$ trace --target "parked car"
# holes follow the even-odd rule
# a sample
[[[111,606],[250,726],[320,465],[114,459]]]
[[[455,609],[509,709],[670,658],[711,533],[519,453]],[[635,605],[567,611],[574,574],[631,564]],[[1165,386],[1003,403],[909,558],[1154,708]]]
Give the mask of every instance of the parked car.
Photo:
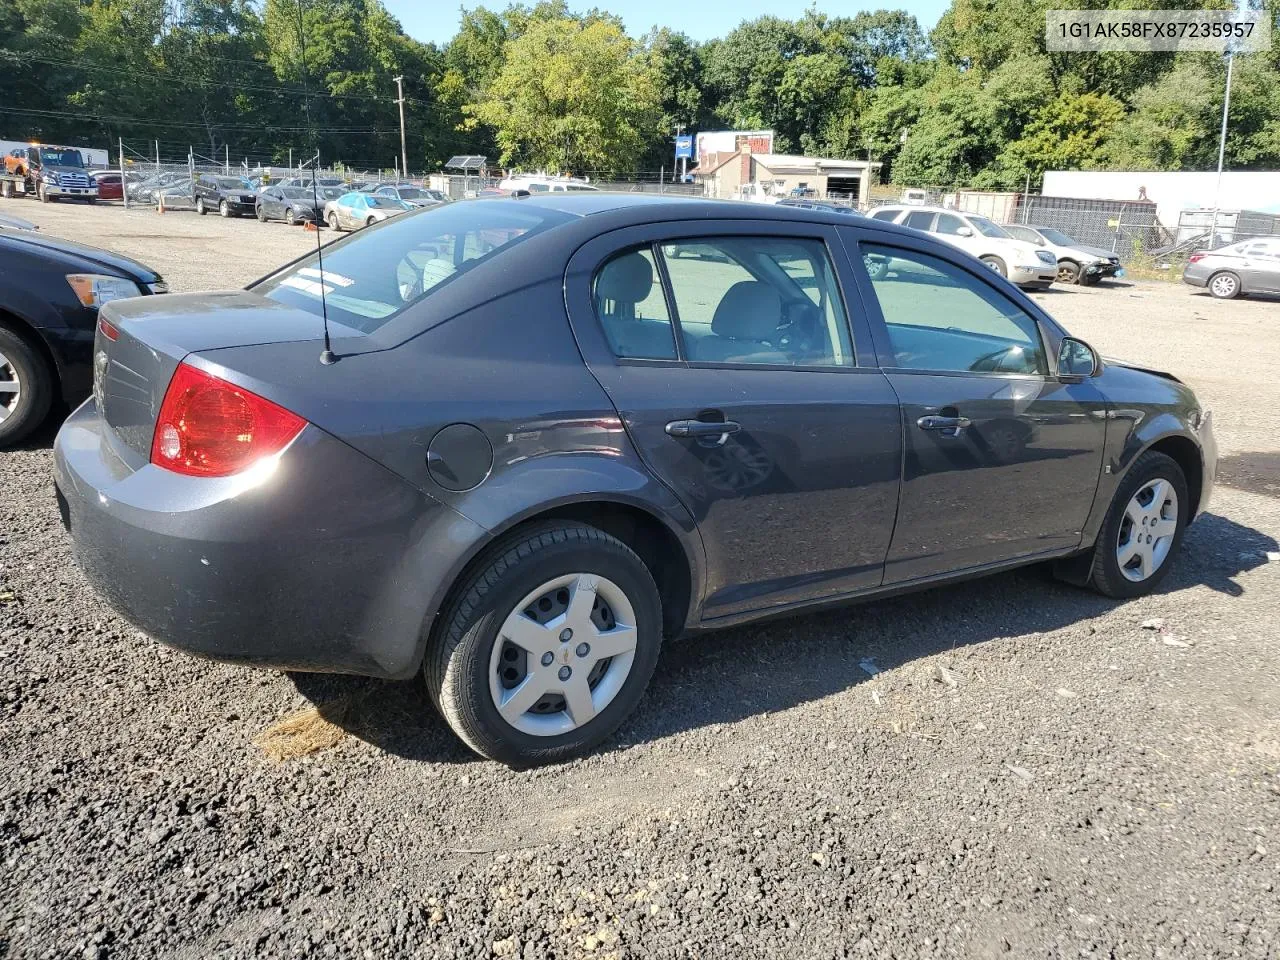
[[[224,218],[254,213],[256,206],[256,195],[239,177],[207,174],[200,174],[195,178],[194,191],[194,200],[196,212],[202,216],[214,209]]]
[[[256,215],[259,220],[265,222],[272,219],[280,219],[290,225],[302,222],[318,222],[320,216],[315,206],[316,198],[310,189],[295,187],[269,186],[257,195],[256,204]]]
[[[441,202],[428,191],[415,185],[409,184],[387,184],[368,191],[375,196],[383,196],[402,201],[410,207],[415,208],[434,205]]]
[[[136,186],[129,186],[129,200],[143,204],[155,204],[157,192],[173,186],[191,182],[190,176],[185,172],[164,172],[145,179],[140,182]]]
[[[310,190],[312,186],[312,178],[305,176],[287,178],[274,185],[286,187],[295,187]],[[351,188],[340,178],[328,177],[321,177],[316,182],[317,188],[337,188],[344,192]]]
[[[1092,286],[1104,278],[1123,277],[1124,271],[1117,256],[1108,250],[1083,244],[1063,232],[1051,227],[1016,224],[1002,224],[1004,230],[1016,239],[1025,241],[1052,253],[1057,260],[1057,282]]]
[[[779,199],[779,205],[789,207],[796,207],[806,209],[820,210],[850,216],[862,216],[861,212],[850,206],[827,201],[795,197]]]
[[[118,171],[104,170],[99,170],[91,172],[91,177],[95,180],[98,188],[98,200],[123,200],[122,176]]]
[[[1261,237],[1239,242],[1211,251],[1198,251],[1190,256],[1183,274],[1183,281],[1194,286],[1207,288],[1211,295],[1220,299],[1231,299],[1243,294],[1267,293],[1280,295],[1280,238]]]
[[[158,273],[138,262],[110,252],[74,242],[27,232],[0,231],[0,307],[0,448],[16,444],[42,423],[56,401],[74,407],[90,393],[93,370],[93,340],[99,307],[112,300],[165,292],[166,286]]]
[[[1217,458],[1211,416],[1174,376],[1103,359],[1008,282],[937,237],[877,221],[805,209],[635,195],[561,194],[445,205],[413,212],[297,260],[244,291],[109,303],[102,311],[100,392],[64,424],[55,444],[55,484],[80,564],[97,591],[153,638],[205,656],[268,667],[407,678],[419,670],[447,722],[474,751],[517,766],[562,760],[599,744],[638,704],[665,638],[1052,560],[1061,576],[1119,598],[1149,593],[1168,572],[1186,526],[1208,504]],[[890,261],[880,280],[863,268],[868,253]],[[334,358],[320,356],[326,316]]]
[[[970,213],[938,207],[913,205],[909,206],[896,205],[877,208],[870,214],[871,218],[928,232],[978,258],[991,269],[1020,286],[1045,289],[1057,278],[1057,260],[1052,253],[1025,241],[1016,239],[989,218]]]
[[[394,198],[373,195],[359,191],[351,191],[327,202],[324,207],[325,222],[334,230],[354,230],[366,226],[370,226],[411,209],[407,204]]]

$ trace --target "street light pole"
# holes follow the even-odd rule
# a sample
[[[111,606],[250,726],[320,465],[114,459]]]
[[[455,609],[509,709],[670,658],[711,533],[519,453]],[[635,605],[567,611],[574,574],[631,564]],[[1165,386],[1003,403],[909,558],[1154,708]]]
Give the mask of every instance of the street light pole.
[[[403,175],[407,178],[407,155],[405,125],[405,112],[404,114],[405,101],[403,91],[403,76],[398,76],[394,79],[397,84],[399,96],[397,102],[399,106],[400,129],[401,143],[401,167]]]
[[[1227,131],[1233,72],[1234,50],[1229,48],[1227,58],[1227,71],[1224,96],[1224,103],[1220,135],[1220,140],[1215,191],[1215,204],[1211,227],[1210,240],[1210,248],[1217,247],[1217,224],[1220,206],[1220,191],[1224,166],[1225,150],[1225,140]]]

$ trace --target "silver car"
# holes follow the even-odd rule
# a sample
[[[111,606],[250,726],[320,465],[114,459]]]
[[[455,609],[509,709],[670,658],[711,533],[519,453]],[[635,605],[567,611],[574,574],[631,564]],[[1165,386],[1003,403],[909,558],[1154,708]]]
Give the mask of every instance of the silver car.
[[[1280,294],[1280,238],[1256,238],[1235,243],[1213,251],[1202,251],[1192,254],[1183,275],[1184,282],[1199,287],[1206,287],[1214,298],[1230,299],[1242,294],[1265,293]]]
[[[1118,257],[1104,248],[1089,246],[1052,227],[1017,224],[1003,224],[1004,229],[1015,238],[1029,242],[1052,253],[1057,261],[1057,282],[1091,285],[1106,277],[1124,277],[1124,272]]]

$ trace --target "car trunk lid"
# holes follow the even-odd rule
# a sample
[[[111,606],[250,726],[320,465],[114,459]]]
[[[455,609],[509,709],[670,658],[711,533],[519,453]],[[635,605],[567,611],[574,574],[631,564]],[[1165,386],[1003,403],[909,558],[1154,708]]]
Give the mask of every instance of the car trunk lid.
[[[117,452],[134,469],[148,461],[155,424],[166,390],[178,365],[190,354],[227,347],[322,339],[322,324],[317,316],[247,291],[133,298],[109,302],[100,312],[95,341],[94,398],[114,440]]]

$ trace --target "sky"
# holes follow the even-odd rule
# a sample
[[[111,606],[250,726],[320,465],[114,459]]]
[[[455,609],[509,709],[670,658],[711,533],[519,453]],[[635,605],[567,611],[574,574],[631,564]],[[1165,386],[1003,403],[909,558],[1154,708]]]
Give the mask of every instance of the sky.
[[[630,35],[638,37],[654,26],[666,26],[684,32],[698,42],[723,36],[744,21],[768,14],[790,19],[799,18],[815,0],[657,0],[584,0],[577,3],[570,1],[570,9],[601,8],[621,16]],[[388,10],[399,19],[408,34],[418,40],[443,45],[457,32],[460,4],[446,0],[382,0]],[[915,15],[926,32],[931,29],[949,4],[949,0],[916,0],[899,4],[891,0],[827,0],[815,4],[821,11],[831,16],[852,15],[863,10],[904,8]],[[463,5],[469,8],[483,4],[494,10],[506,9],[509,0],[490,0],[486,3],[470,0]]]

